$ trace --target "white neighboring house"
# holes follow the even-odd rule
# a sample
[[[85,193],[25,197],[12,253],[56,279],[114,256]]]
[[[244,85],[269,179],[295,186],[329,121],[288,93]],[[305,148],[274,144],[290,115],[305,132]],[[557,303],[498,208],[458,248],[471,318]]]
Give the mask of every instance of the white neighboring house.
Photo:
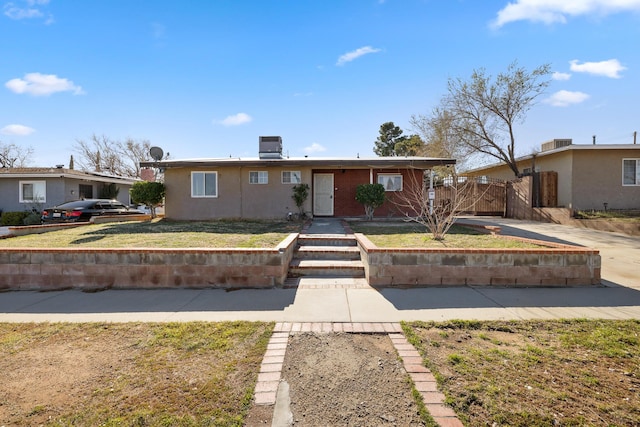
[[[87,198],[100,198],[103,191],[107,186],[117,189],[118,193],[116,199],[126,205],[130,204],[129,190],[138,179],[115,176],[96,172],[85,172],[58,166],[49,168],[39,167],[17,168],[0,168],[0,211],[4,212],[15,211],[40,211],[44,208],[58,205],[65,202]]]

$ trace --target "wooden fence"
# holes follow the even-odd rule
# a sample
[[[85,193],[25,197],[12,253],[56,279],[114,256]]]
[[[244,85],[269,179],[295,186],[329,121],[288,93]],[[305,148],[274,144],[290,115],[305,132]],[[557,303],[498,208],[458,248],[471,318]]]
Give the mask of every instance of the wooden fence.
[[[474,215],[504,215],[506,206],[506,183],[502,180],[483,177],[476,177],[458,176],[454,178],[446,179],[434,187],[435,193],[435,203],[441,206],[451,205],[456,200],[460,202],[458,208],[463,214]]]

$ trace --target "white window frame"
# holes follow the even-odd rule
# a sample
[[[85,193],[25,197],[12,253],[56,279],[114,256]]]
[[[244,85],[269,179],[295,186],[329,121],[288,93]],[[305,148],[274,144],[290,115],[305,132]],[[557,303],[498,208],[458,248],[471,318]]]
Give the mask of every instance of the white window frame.
[[[249,183],[252,184],[268,184],[268,171],[250,171],[249,174]]]
[[[622,186],[640,186],[640,158],[626,158],[622,160]],[[625,183],[625,162],[635,162],[635,174],[634,178],[635,182],[633,183]]]
[[[46,203],[46,180],[29,180],[27,181],[19,181],[19,203]],[[28,199],[24,197],[24,185],[32,185],[33,187],[32,191],[34,198]]]
[[[399,192],[403,191],[403,178],[402,174],[396,174],[387,173],[385,174],[377,174],[377,182],[384,186],[386,192]],[[393,186],[394,187],[390,189],[386,187],[388,183],[390,178]],[[399,181],[399,187],[398,184],[398,179]]]
[[[298,169],[298,171],[282,171],[281,176],[281,180],[282,184],[300,184],[301,182],[301,173]]]
[[[192,171],[190,176],[191,196],[193,198],[218,198],[218,185],[219,187],[218,172],[216,171]],[[206,175],[211,174],[215,176],[215,188],[214,190],[215,194],[207,194],[206,181]],[[202,194],[195,194],[196,186],[194,186],[194,177],[198,175],[202,175],[202,181],[198,184],[202,184],[202,190],[203,190]]]

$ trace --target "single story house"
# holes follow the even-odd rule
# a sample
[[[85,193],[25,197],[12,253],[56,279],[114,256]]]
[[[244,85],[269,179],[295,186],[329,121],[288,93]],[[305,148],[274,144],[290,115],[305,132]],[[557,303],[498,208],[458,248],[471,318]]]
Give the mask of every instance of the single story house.
[[[573,210],[634,209],[640,209],[640,145],[632,144],[599,145],[591,144],[573,144],[571,139],[556,139],[542,144],[542,152],[521,157],[517,159],[518,170],[524,175],[535,173],[555,172],[557,179],[556,191],[557,195],[557,207],[563,207]],[[509,180],[516,178],[510,168],[504,162],[471,170],[465,173],[472,176],[481,176]]]
[[[115,176],[94,172],[85,172],[72,169],[67,169],[61,166],[47,168],[41,167],[11,168],[0,168],[0,211],[6,212],[10,211],[39,210],[69,201],[85,198],[99,198],[106,186],[112,191],[117,191],[117,199],[126,204],[130,204],[130,198],[129,191],[136,179]]]
[[[224,218],[249,218],[262,219],[285,218],[291,212],[298,212],[292,197],[294,184],[309,184],[310,193],[304,205],[304,212],[315,216],[364,216],[364,207],[355,200],[356,188],[360,184],[383,183],[391,199],[406,190],[406,186],[418,177],[421,183],[423,171],[434,167],[456,164],[454,159],[414,157],[340,158],[282,157],[282,141],[280,137],[260,137],[259,157],[255,158],[231,158],[176,160],[163,160],[155,162],[142,162],[141,167],[157,167],[164,171],[164,182],[166,187],[165,208],[165,217],[180,220],[204,220]],[[388,201],[374,212],[376,216],[404,215]]]

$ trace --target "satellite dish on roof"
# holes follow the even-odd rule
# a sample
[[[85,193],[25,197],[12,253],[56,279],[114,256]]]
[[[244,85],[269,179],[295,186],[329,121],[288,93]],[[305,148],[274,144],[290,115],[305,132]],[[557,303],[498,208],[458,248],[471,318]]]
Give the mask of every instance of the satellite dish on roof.
[[[152,158],[156,161],[158,161],[162,159],[164,155],[163,151],[160,147],[154,146],[152,148],[151,146],[149,153]]]

